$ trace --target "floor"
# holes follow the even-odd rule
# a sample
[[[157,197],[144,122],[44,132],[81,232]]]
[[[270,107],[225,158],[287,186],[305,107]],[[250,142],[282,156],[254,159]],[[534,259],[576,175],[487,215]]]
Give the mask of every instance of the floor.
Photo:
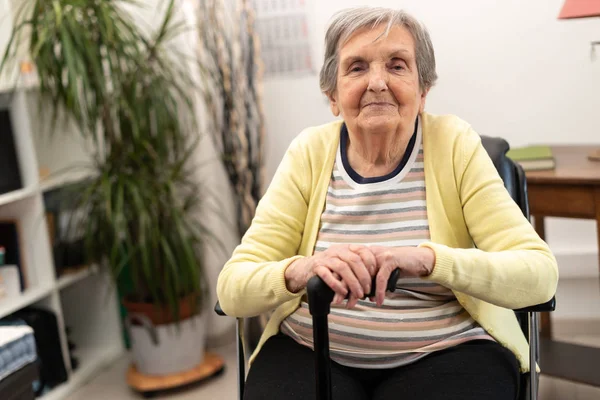
[[[165,400],[237,400],[236,350],[233,344],[211,350],[224,357],[226,365],[225,371],[221,375],[194,387],[165,395],[157,396],[156,399]],[[125,377],[129,364],[129,355],[127,354],[85,386],[66,399],[69,400],[143,400],[142,396],[132,391],[125,382]]]
[[[188,400],[237,399],[236,353],[235,346],[231,344],[212,350],[224,357],[226,364],[226,368],[223,374],[205,383],[178,393],[174,393],[158,397],[161,400]],[[125,354],[121,359],[100,374],[92,381],[70,396],[67,400],[141,400],[141,396],[131,391],[125,383],[125,374],[130,359]],[[553,324],[555,337],[560,340],[600,347],[600,319],[594,314],[587,314],[585,318],[577,321],[563,319],[555,320]],[[542,375],[540,379],[540,393],[539,400],[600,400],[600,389],[552,378]],[[580,309],[583,303],[600,304],[600,292],[597,281],[593,282],[588,281],[578,282],[565,282],[557,293],[557,298],[578,298],[581,303],[576,307]],[[563,302],[563,311],[556,315],[563,316],[574,315],[564,308],[566,302]],[[597,313],[600,308],[596,306],[593,311]]]

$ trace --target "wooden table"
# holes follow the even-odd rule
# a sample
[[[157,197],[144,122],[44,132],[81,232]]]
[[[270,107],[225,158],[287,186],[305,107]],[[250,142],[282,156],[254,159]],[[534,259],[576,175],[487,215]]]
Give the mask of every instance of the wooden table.
[[[535,229],[541,237],[545,239],[544,217],[554,217],[595,219],[597,226],[597,240],[600,249],[600,162],[589,160],[587,155],[599,145],[591,146],[551,146],[556,162],[556,169],[546,171],[530,171],[526,173],[531,214],[534,218]],[[600,350],[551,341],[552,329],[549,313],[542,313],[541,330],[542,342],[540,359],[543,371],[548,374],[600,387]],[[576,361],[571,355],[588,353],[589,357]],[[594,379],[582,372],[594,367]],[[546,366],[543,360],[547,360]]]

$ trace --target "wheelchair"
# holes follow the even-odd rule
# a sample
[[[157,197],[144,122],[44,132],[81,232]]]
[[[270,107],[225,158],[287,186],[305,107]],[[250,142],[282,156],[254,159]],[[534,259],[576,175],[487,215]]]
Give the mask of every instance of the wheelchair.
[[[329,352],[328,317],[330,305],[335,293],[317,276],[310,279],[307,288],[309,310],[313,319],[313,331],[316,374],[315,379],[317,400],[331,400],[331,376]],[[539,362],[539,333],[538,324],[540,312],[550,312],[555,310],[556,301],[554,297],[546,303],[520,309],[514,310],[520,326],[529,344],[529,359],[531,367],[529,373],[521,374],[519,394],[517,400],[537,400],[538,394],[539,375],[535,367]],[[522,167],[507,157],[506,153],[509,149],[509,145],[504,139],[495,137],[481,136],[483,146],[493,162],[507,190],[513,199],[519,206],[528,220],[530,218],[526,178]],[[238,318],[236,326],[238,367],[238,386],[239,400],[243,400],[246,358],[244,354],[241,336],[243,320]],[[395,288],[397,274],[392,274],[387,286],[388,290]],[[217,301],[214,312],[222,316],[226,316]]]

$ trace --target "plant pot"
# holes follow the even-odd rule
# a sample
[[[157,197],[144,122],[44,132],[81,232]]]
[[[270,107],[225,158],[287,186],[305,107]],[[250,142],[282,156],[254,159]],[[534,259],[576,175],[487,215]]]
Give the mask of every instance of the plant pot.
[[[203,362],[205,346],[206,313],[197,314],[178,323],[173,323],[158,325],[154,324],[148,316],[142,314],[130,313],[126,319],[126,325],[130,335],[133,361],[137,369],[141,374],[153,376],[161,376],[180,373],[191,370]]]
[[[122,300],[124,306],[129,314],[138,314],[145,315],[155,325],[161,325],[173,323],[178,320],[183,321],[200,311],[200,306],[197,306],[196,310],[193,309],[191,304],[193,300],[199,297],[196,295],[190,295],[179,300],[179,318],[177,319],[165,308],[161,309],[152,303],[138,302],[132,301],[126,298]]]

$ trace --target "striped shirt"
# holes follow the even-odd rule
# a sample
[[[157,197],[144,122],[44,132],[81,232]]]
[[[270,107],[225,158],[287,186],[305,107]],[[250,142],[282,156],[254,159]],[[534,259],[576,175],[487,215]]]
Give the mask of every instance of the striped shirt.
[[[366,299],[360,301],[355,308],[348,310],[344,304],[332,306],[329,317],[330,349],[331,358],[342,365],[361,368],[391,368],[411,363],[434,351],[441,350],[470,340],[481,339],[494,340],[471,317],[458,302],[451,290],[443,286],[416,278],[400,278],[394,293],[387,293],[382,307]],[[355,244],[389,246],[415,246],[430,239],[426,205],[422,142],[422,134],[418,122],[404,158],[392,173],[380,178],[363,178],[350,167],[345,156],[348,138],[346,128],[342,127],[341,138],[328,192],[315,251],[320,252],[335,244]],[[313,348],[312,321],[305,298],[299,308],[282,322],[281,331],[301,344]]]

